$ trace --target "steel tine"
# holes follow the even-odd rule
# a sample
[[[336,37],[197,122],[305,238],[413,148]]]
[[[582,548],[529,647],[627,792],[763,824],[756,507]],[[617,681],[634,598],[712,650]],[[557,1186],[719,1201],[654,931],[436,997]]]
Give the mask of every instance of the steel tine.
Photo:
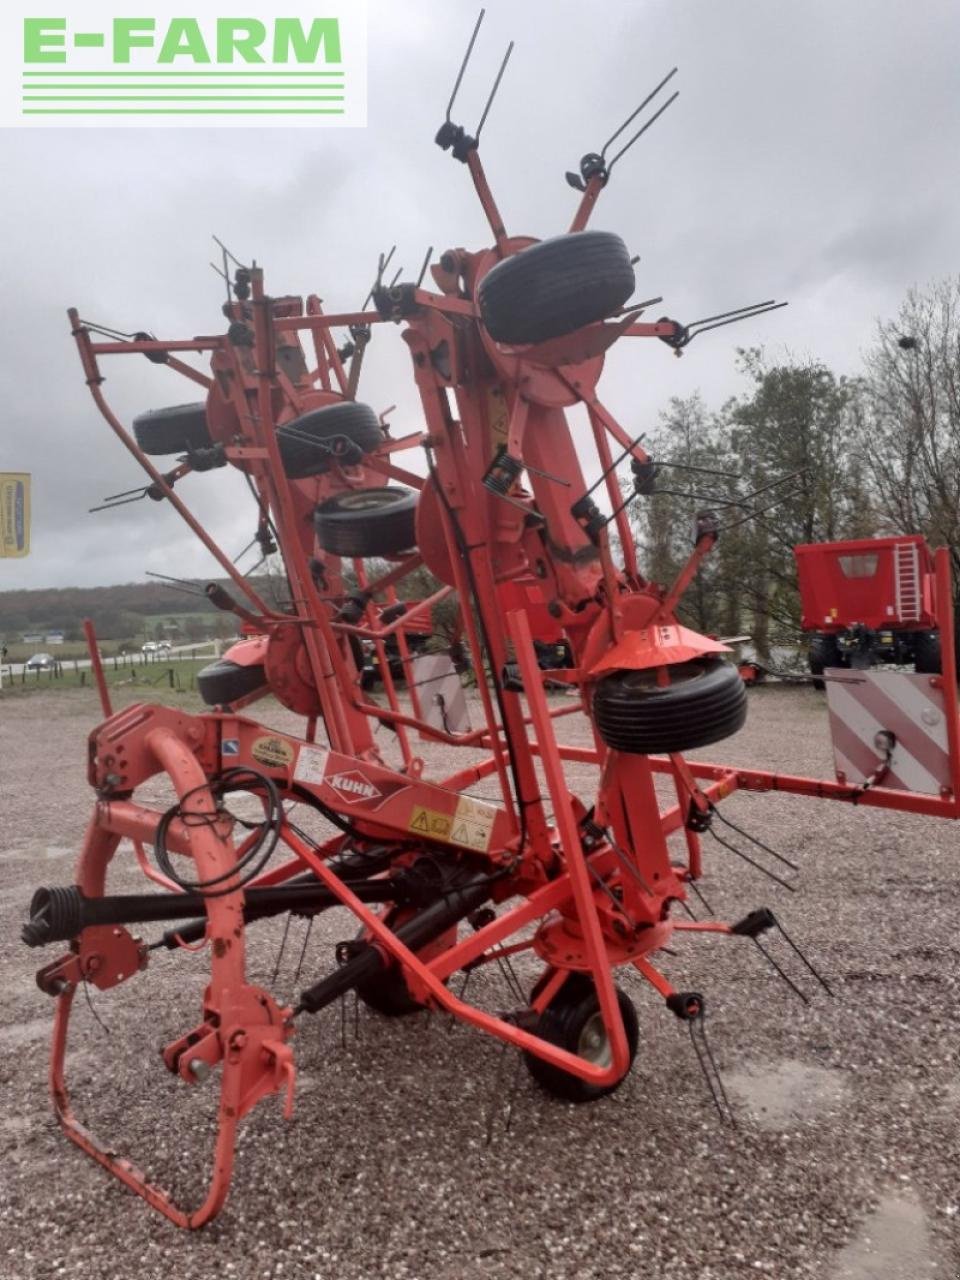
[[[506,68],[514,47],[514,42],[510,41],[495,80],[476,131],[475,137],[478,142],[480,135],[492,105],[495,96],[498,90]]]
[[[633,136],[613,158],[607,166],[608,176],[611,172],[615,164],[657,120],[676,99],[680,95],[677,90],[660,108]]]
[[[652,100],[677,72],[678,68],[674,67],[648,95],[608,139],[601,150],[601,158],[605,159],[607,150],[615,139],[621,134],[636,117]]]
[[[485,15],[485,9],[481,8],[465,53],[460,66],[446,110],[445,119],[449,124],[454,103],[460,88],[465,71],[470,59],[481,24]]]

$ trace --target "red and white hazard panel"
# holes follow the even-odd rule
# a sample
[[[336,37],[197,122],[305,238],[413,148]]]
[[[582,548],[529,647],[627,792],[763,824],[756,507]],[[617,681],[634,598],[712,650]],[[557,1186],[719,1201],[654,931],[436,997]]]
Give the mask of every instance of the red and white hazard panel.
[[[950,785],[948,736],[943,690],[932,685],[930,675],[881,671],[830,669],[825,672],[831,736],[838,780],[857,786],[867,780],[885,761],[891,734],[894,744],[888,767],[876,784],[882,787],[936,795]]]

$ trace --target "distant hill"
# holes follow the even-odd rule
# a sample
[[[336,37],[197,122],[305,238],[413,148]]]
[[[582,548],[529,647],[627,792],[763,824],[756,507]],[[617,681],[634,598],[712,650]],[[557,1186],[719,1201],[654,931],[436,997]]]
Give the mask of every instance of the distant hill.
[[[81,621],[88,617],[93,620],[99,639],[108,640],[140,636],[179,635],[190,640],[207,635],[232,634],[236,629],[236,619],[213,608],[203,597],[185,593],[157,582],[137,582],[112,586],[88,588],[54,588],[0,592],[0,635],[15,642],[23,634],[63,631],[67,641],[82,639]],[[283,581],[271,577],[251,578],[261,595],[268,599],[274,594],[272,588]],[[220,583],[237,596],[237,588],[225,578]]]

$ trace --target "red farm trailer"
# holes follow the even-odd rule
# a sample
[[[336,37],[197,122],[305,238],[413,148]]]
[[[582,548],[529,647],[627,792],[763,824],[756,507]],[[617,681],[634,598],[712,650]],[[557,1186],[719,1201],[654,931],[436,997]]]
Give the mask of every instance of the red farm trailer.
[[[817,677],[830,667],[864,669],[880,663],[912,664],[917,672],[933,674],[941,672],[941,620],[937,615],[934,559],[922,535],[905,535],[817,544],[805,544],[794,547],[802,606],[802,629],[809,634],[809,667]]]

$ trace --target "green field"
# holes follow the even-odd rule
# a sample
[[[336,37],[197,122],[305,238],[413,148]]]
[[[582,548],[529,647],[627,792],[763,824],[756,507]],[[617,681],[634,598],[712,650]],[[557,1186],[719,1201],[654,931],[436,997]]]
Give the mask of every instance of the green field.
[[[179,661],[162,660],[146,662],[141,659],[125,664],[107,659],[104,664],[107,683],[112,689],[132,691],[141,700],[178,702],[185,697],[196,696],[196,673],[213,660],[209,657],[200,659]],[[5,676],[0,698],[27,697],[40,690],[66,692],[85,688],[96,695],[96,684],[90,668],[75,670],[72,663],[63,663],[60,676],[50,672],[29,672],[9,679]]]

